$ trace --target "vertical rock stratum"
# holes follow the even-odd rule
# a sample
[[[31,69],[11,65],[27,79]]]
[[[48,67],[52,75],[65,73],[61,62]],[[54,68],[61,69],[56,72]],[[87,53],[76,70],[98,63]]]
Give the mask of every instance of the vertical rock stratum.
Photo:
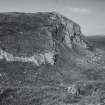
[[[21,13],[11,12],[9,13],[0,13],[0,105],[104,105],[105,103],[105,73],[105,52],[98,48],[94,47],[91,42],[88,41],[82,33],[79,25],[71,20],[60,14],[55,12],[49,12],[27,13]]]

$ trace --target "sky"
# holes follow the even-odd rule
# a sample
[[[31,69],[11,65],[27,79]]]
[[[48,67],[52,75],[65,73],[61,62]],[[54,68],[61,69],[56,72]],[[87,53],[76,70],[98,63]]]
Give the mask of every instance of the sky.
[[[48,12],[55,11],[62,14],[67,17],[76,22],[79,24],[80,24],[82,32],[85,35],[105,35],[105,0],[0,0],[0,12],[33,12],[31,13],[38,12]]]

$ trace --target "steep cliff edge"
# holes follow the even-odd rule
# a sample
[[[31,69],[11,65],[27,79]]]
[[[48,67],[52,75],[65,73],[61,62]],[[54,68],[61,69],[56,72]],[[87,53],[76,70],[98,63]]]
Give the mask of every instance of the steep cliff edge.
[[[79,105],[84,104],[89,105],[91,104],[98,105],[103,102],[104,96],[100,97],[104,93],[105,67],[105,59],[104,52],[99,49],[95,48],[85,37],[82,33],[79,25],[71,20],[67,18],[62,15],[55,12],[50,12],[28,13],[17,13],[0,13],[0,104],[5,105],[68,105],[72,104],[75,105]]]
[[[46,48],[42,47],[41,49],[46,50],[49,48],[51,50],[53,49],[51,49],[56,41],[63,43],[63,42],[67,44],[65,45],[72,47],[72,43],[75,44],[79,44],[83,47],[87,45],[86,44],[82,38],[83,38],[80,27],[77,23],[75,23],[71,20],[70,20],[63,16],[59,14],[55,13],[51,12],[53,13],[40,13],[32,14],[18,13],[14,13],[0,14],[0,37],[3,37],[5,41],[5,38],[8,38],[8,43],[6,44],[10,44],[9,46],[13,48],[12,45],[13,41],[15,41],[16,39],[17,42],[14,43],[14,51],[15,49],[16,51],[19,50],[15,48],[15,46],[18,47],[19,47],[19,44],[23,45],[21,44],[26,43],[25,41],[30,42],[31,42],[29,47],[32,47],[28,50],[31,50],[32,53],[32,48],[36,46],[38,47],[35,43],[33,46],[31,41],[35,41],[36,42],[36,44],[38,39],[35,38],[40,38],[39,40],[41,40],[43,43],[43,40],[47,40],[47,38],[50,39],[46,43],[50,43],[49,46],[46,46]],[[26,50],[25,49],[23,46],[23,49],[21,47],[20,51],[22,50]],[[20,43],[19,42],[17,41],[21,40],[23,41],[23,43],[20,41]],[[4,47],[7,45],[3,46],[3,45],[0,47]],[[39,45],[39,49],[40,51],[40,46]],[[3,41],[5,44],[7,43]],[[23,40],[23,38],[24,38],[26,39]],[[43,37],[42,40],[41,37],[42,37]],[[45,42],[44,44],[43,46],[45,45]],[[28,53],[28,51],[25,52]],[[8,47],[7,49],[9,49]],[[36,48],[35,50],[37,50]],[[28,38],[28,41],[27,40]],[[49,44],[46,44],[47,45]]]
[[[72,49],[73,50],[77,48],[81,49],[79,48],[85,49],[89,48],[89,44],[88,43],[84,37],[81,32],[80,26],[72,21],[61,15],[54,12],[50,13],[40,13],[32,14],[18,13],[14,13],[0,14],[0,40],[1,46],[0,44],[1,51],[1,58],[7,59],[9,58],[12,59],[12,57],[14,62],[15,60],[13,57],[14,56],[16,56],[18,60],[16,60],[17,62],[19,59],[19,57],[23,57],[21,58],[28,57],[34,59],[34,61],[32,60],[34,62],[40,63],[40,62],[44,63],[46,61],[37,61],[44,58],[46,59],[45,55],[52,56],[51,59],[58,54],[60,49],[59,46],[61,46],[61,44],[64,46],[68,47],[68,49]],[[38,55],[40,59],[37,58]],[[2,54],[3,51],[4,54]]]

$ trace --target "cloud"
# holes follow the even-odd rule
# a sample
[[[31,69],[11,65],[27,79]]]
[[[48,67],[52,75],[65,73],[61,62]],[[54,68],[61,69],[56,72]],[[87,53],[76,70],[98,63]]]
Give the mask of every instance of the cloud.
[[[70,12],[69,11],[71,12],[83,14],[90,14],[92,12],[90,10],[86,8],[82,8],[72,7],[64,7],[66,8],[62,8],[62,10],[68,12],[66,11]]]
[[[80,13],[90,13],[90,10],[85,8],[71,8],[69,9],[73,12]]]

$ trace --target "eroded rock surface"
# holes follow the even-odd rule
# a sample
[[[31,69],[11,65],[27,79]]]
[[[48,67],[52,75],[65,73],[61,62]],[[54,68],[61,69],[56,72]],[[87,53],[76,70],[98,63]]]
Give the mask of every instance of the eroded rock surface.
[[[104,51],[94,47],[85,37],[82,33],[80,26],[76,23],[60,14],[53,12],[41,12],[39,13],[0,13],[0,105],[100,105],[105,104],[105,65],[105,55]]]

